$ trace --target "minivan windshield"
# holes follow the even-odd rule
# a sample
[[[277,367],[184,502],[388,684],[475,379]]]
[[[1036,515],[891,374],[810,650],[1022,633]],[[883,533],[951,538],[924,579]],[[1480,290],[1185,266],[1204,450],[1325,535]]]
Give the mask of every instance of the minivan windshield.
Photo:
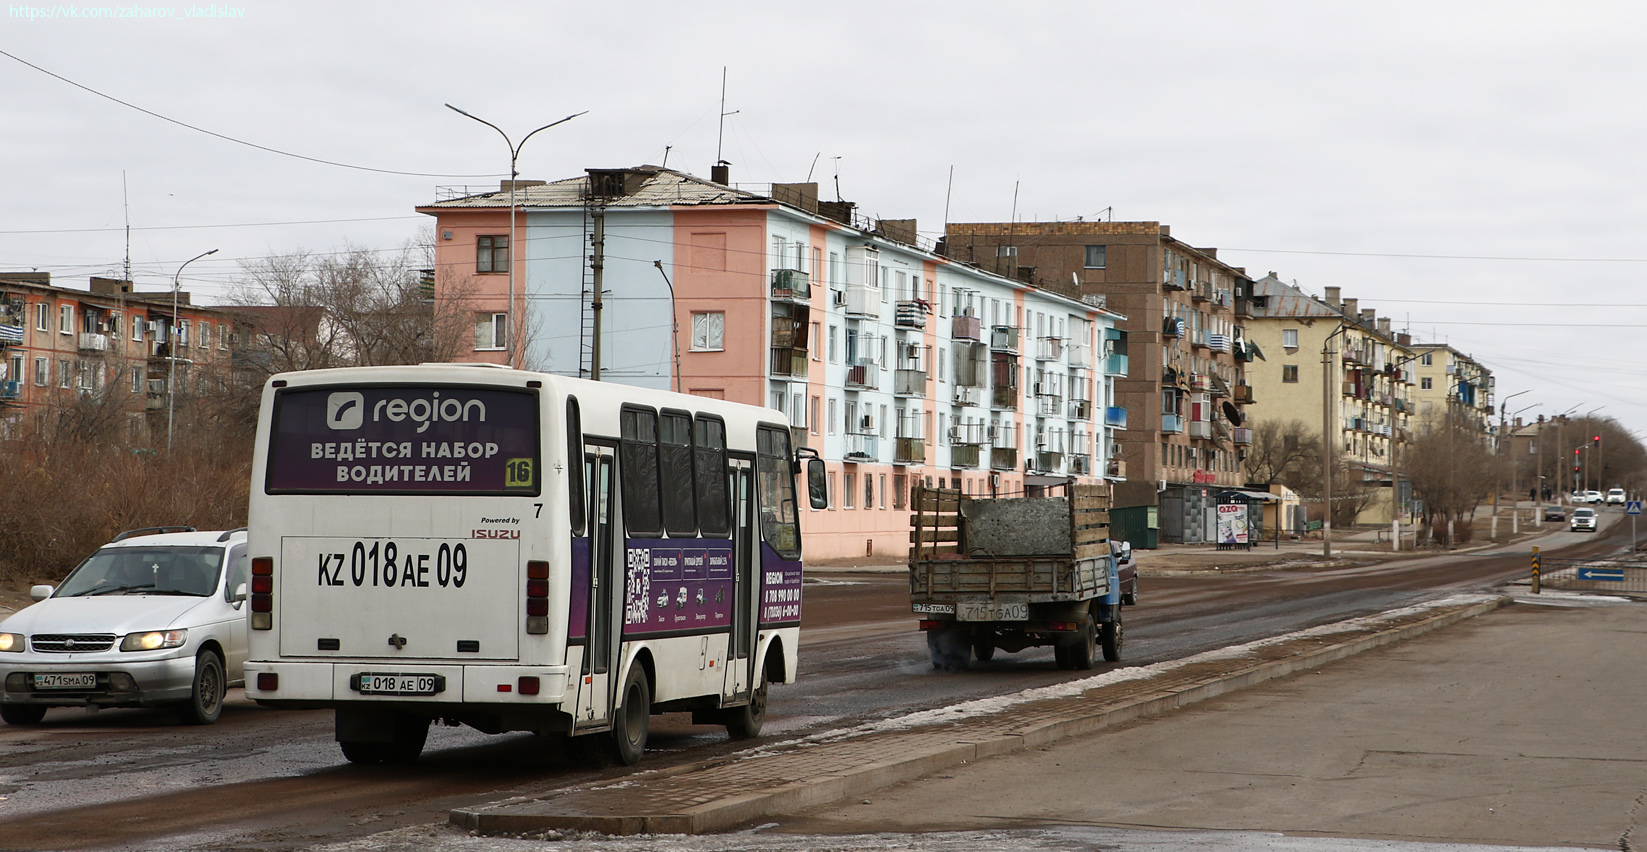
[[[70,574],[54,597],[95,596],[109,594],[150,594],[196,596],[209,596],[216,590],[224,551],[218,546],[180,547],[109,547],[97,551]]]

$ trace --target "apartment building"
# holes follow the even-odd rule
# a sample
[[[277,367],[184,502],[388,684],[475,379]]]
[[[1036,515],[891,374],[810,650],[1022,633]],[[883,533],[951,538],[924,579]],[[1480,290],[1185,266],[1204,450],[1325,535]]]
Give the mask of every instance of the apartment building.
[[[1489,369],[1469,355],[1443,343],[1420,343],[1413,346],[1418,355],[1416,366],[1417,384],[1412,393],[1420,421],[1431,419],[1463,425],[1471,432],[1479,434],[1484,442],[1493,442],[1497,427],[1494,411],[1496,380]]]
[[[1117,534],[1140,546],[1153,547],[1157,541],[1195,543],[1213,539],[1213,507],[1219,492],[1243,487],[1242,459],[1251,436],[1243,412],[1255,399],[1243,369],[1252,356],[1243,331],[1245,297],[1251,282],[1242,269],[1218,261],[1216,249],[1195,247],[1171,236],[1170,228],[1157,222],[1021,222],[1013,223],[951,223],[946,228],[942,253],[957,261],[976,264],[1050,290],[1103,295],[1111,309],[1128,318],[1120,324],[1129,348],[1130,370],[1115,383],[1126,426],[1117,451],[1128,480],[1115,487]]]
[[[436,299],[467,304],[475,316],[475,347],[461,358],[520,366],[769,406],[788,414],[796,443],[818,451],[829,471],[830,507],[803,514],[809,557],[905,557],[908,545],[908,495],[916,483],[958,488],[978,496],[1034,493],[1069,480],[1121,479],[1111,449],[1126,422],[1115,397],[1115,380],[1127,373],[1126,319],[1098,298],[1051,292],[944,257],[918,236],[914,220],[865,220],[851,202],[818,200],[817,184],[731,185],[724,165],[709,180],[653,165],[599,170],[555,182],[521,181],[485,191],[444,190],[436,202],[417,209],[437,219]],[[518,210],[510,240],[510,203]]]
[[[0,273],[0,437],[15,438],[72,424],[83,433],[92,422],[108,430],[94,437],[118,437],[142,444],[164,439],[169,409],[215,390],[225,376],[232,352],[233,320],[225,311],[190,304],[188,293],[177,293],[175,311],[172,293],[138,293],[129,281],[91,277],[87,291],[52,284],[50,273]],[[167,394],[174,367],[176,398]]]
[[[1323,429],[1331,430],[1336,458],[1348,465],[1350,476],[1371,492],[1355,521],[1362,524],[1388,524],[1399,512],[1404,519],[1411,515],[1411,484],[1399,480],[1400,451],[1412,436],[1414,409],[1412,398],[1417,353],[1408,334],[1393,332],[1389,318],[1378,317],[1375,309],[1361,308],[1356,298],[1341,298],[1340,287],[1325,287],[1323,298],[1313,297],[1271,273],[1253,282],[1249,304],[1248,337],[1265,359],[1248,365],[1247,378],[1265,405],[1254,411],[1254,421],[1302,422],[1307,440],[1319,441]]]

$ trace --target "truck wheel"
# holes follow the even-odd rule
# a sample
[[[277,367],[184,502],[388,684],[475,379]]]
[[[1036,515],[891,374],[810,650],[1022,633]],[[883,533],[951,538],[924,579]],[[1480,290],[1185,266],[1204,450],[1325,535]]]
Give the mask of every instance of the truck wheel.
[[[1096,656],[1097,646],[1097,627],[1090,619],[1083,627],[1075,644],[1068,646],[1066,653],[1066,658],[1071,669],[1080,670],[1089,670],[1093,667]]]
[[[1124,638],[1122,617],[1120,607],[1115,607],[1113,614],[1113,620],[1102,624],[1100,634],[1103,656],[1106,661],[1111,662],[1121,661]]]
[[[1058,669],[1065,670],[1071,668],[1069,660],[1068,647],[1061,645],[1054,645],[1055,662]]]
[[[191,725],[210,725],[220,717],[226,686],[223,665],[216,654],[208,650],[201,653],[197,658],[189,700],[177,709],[178,718],[181,723]]]
[[[980,662],[988,662],[993,659],[996,648],[993,641],[994,637],[993,631],[988,629],[980,629],[975,635],[972,647],[973,654]]]
[[[641,759],[648,736],[649,719],[651,711],[649,686],[643,669],[637,661],[632,664],[621,691],[622,701],[614,716],[614,723],[610,735],[616,756],[623,765],[634,765]]]
[[[732,708],[726,711],[727,715],[726,727],[730,738],[734,740],[750,739],[760,735],[764,722],[768,701],[768,684],[764,680],[751,694],[749,703],[741,707]]]
[[[971,643],[966,633],[956,629],[927,630],[927,641],[933,667],[949,671],[965,671],[971,654]]]
[[[10,725],[32,725],[39,724],[43,719],[47,711],[47,707],[43,705],[11,704],[0,705],[0,718]]]

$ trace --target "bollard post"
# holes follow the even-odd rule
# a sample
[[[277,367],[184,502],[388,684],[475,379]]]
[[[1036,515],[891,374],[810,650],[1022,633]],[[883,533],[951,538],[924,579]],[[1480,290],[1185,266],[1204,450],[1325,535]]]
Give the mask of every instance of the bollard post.
[[[1532,549],[1531,594],[1540,594],[1541,584],[1541,577],[1539,547],[1535,545]]]

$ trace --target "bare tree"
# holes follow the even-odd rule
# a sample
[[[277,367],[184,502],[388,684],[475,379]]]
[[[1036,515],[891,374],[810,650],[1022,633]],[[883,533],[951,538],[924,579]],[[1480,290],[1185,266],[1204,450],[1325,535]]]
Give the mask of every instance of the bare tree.
[[[1244,463],[1248,485],[1265,486],[1279,482],[1286,484],[1292,472],[1302,465],[1318,465],[1320,442],[1302,420],[1294,419],[1289,421],[1257,420],[1252,427],[1252,439]]]
[[[1407,478],[1411,481],[1414,497],[1422,502],[1424,522],[1432,531],[1432,537],[1454,543],[1445,531],[1450,521],[1455,528],[1454,537],[1464,537],[1455,529],[1493,490],[1496,474],[1495,459],[1479,433],[1455,419],[1433,418],[1422,423],[1417,435],[1403,454]]]

